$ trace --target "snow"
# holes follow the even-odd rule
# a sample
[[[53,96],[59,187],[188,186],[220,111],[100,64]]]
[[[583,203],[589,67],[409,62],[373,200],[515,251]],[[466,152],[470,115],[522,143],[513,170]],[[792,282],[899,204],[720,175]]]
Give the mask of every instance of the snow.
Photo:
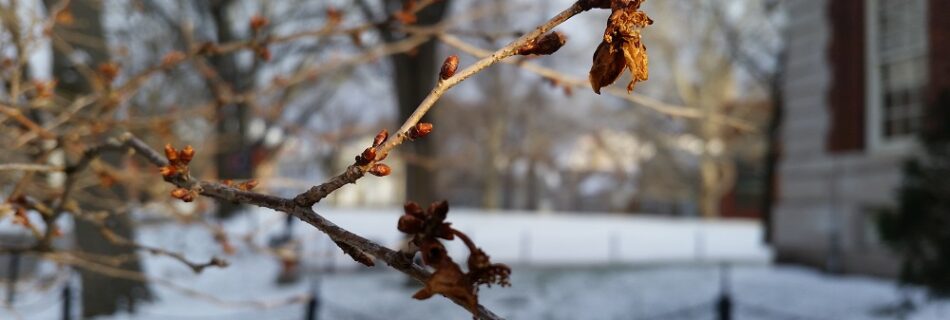
[[[752,221],[714,221],[591,214],[545,215],[511,212],[479,214],[473,210],[453,209],[448,216],[455,227],[471,234],[495,261],[513,264],[513,287],[482,289],[480,302],[509,319],[714,319],[715,300],[720,291],[720,275],[728,274],[728,287],[734,301],[735,319],[892,319],[895,315],[884,312],[907,294],[920,306],[907,319],[950,319],[950,300],[927,301],[921,288],[910,288],[900,292],[893,281],[872,278],[824,275],[808,269],[769,265],[770,251],[759,243],[761,228]],[[197,297],[163,285],[151,285],[158,300],[138,307],[135,314],[120,314],[102,319],[302,319],[306,303],[279,303],[318,291],[320,319],[471,319],[465,311],[440,297],[418,302],[410,297],[418,287],[387,267],[363,268],[345,257],[323,235],[298,222],[293,234],[301,240],[304,276],[298,283],[282,286],[274,283],[280,267],[277,259],[245,244],[240,235],[251,233],[255,244],[265,246],[270,236],[282,231],[283,216],[262,209],[224,224],[238,253],[226,257],[232,265],[223,269],[211,268],[198,275],[170,258],[142,254],[147,274],[214,297]],[[139,242],[183,252],[191,259],[199,262],[223,253],[204,226],[148,225],[139,229]],[[342,226],[395,248],[400,241],[394,226],[401,210],[333,210],[321,208],[320,212]],[[14,308],[24,319],[60,319],[60,289],[65,278],[46,279],[46,287],[37,286],[38,280],[22,281]],[[9,310],[0,309],[0,319],[16,318]],[[253,303],[273,303],[271,308],[258,308]],[[719,267],[726,262],[731,266],[725,274]]]
[[[652,263],[727,261],[764,263],[771,260],[771,251],[761,243],[761,228],[758,222],[749,220],[713,220],[707,221],[691,219],[581,213],[573,214],[542,214],[523,212],[485,212],[469,209],[451,209],[448,220],[456,228],[466,233],[495,260],[516,265],[598,265],[616,263]],[[395,225],[402,210],[320,210],[321,214],[343,227],[393,247],[398,247],[402,238]],[[464,254],[464,247],[459,243],[453,243],[454,254]],[[298,225],[300,231],[314,231],[307,225]]]

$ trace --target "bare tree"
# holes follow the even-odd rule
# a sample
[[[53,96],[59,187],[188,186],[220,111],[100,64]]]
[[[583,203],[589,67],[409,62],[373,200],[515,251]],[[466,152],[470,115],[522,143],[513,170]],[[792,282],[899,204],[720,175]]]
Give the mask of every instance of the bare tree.
[[[448,202],[434,202],[427,209],[408,201],[396,227],[410,238],[408,250],[395,251],[332,223],[314,210],[314,205],[342,187],[369,175],[386,177],[395,169],[386,164],[387,157],[401,145],[423,143],[435,127],[424,119],[448,91],[498,63],[509,62],[564,86],[591,87],[595,92],[637,102],[666,115],[696,119],[742,127],[743,122],[721,114],[707,114],[697,108],[683,109],[628,93],[648,77],[646,48],[640,31],[653,22],[640,8],[641,0],[580,0],[499,48],[486,52],[451,35],[451,26],[467,14],[443,19],[446,2],[408,1],[386,7],[386,13],[353,26],[345,24],[338,10],[326,10],[326,23],[313,29],[263,35],[263,28],[270,23],[265,15],[251,15],[247,26],[252,32],[246,38],[227,34],[238,21],[227,15],[227,2],[209,2],[211,15],[220,14],[212,41],[192,42],[190,32],[179,33],[185,44],[139,66],[122,65],[105,53],[93,58],[80,54],[67,56],[75,73],[56,71],[66,86],[72,79],[85,88],[68,90],[43,81],[26,86],[19,74],[2,78],[12,89],[0,102],[2,144],[6,150],[0,172],[13,172],[0,180],[10,193],[0,211],[35,236],[36,245],[0,248],[2,253],[31,253],[51,261],[136,284],[150,282],[214,301],[210,296],[128,267],[138,256],[103,257],[99,254],[50,245],[61,234],[57,219],[66,216],[87,223],[112,246],[170,257],[197,273],[229,264],[215,255],[197,262],[160,246],[141,244],[116,221],[145,202],[206,204],[203,199],[257,206],[290,215],[325,233],[343,252],[365,267],[383,263],[424,284],[413,297],[422,300],[440,294],[482,319],[500,318],[478,302],[479,287],[509,284],[510,267],[495,262],[465,234],[448,223]],[[258,179],[231,180],[206,172],[217,171],[213,161],[221,137],[202,139],[203,134],[219,133],[220,122],[235,121],[241,131],[225,130],[240,137],[250,112],[259,103],[281,99],[289,88],[334,71],[414,51],[395,64],[412,68],[394,73],[416,83],[397,82],[403,103],[412,106],[399,127],[391,132],[383,128],[344,171],[291,197],[260,192]],[[601,45],[589,51],[595,56],[587,80],[569,76],[512,57],[555,54],[565,43],[563,35],[552,29],[572,18],[592,9],[611,9],[604,30]],[[242,52],[259,64],[270,60],[272,47],[300,40],[345,37],[356,43],[350,54],[299,67],[265,85],[252,85],[234,77],[252,76],[236,69]],[[51,29],[71,25],[97,28],[74,40],[104,52],[103,27],[91,22],[102,10],[82,11],[100,2],[73,1],[68,9],[54,8],[45,24]],[[174,75],[185,67],[196,72],[181,72],[205,84],[203,96],[212,101],[162,99],[168,86],[154,79]],[[208,227],[224,255],[234,251],[228,233],[200,215],[175,221]],[[478,57],[472,64],[462,64],[455,54],[444,59],[440,67],[432,64],[436,39]],[[446,252],[446,241],[458,240],[469,250],[464,262],[458,263]],[[362,44],[360,35],[373,29],[392,38],[373,44]],[[195,131],[194,147],[176,139],[179,132]],[[626,90],[610,86],[629,70],[630,77]],[[70,160],[59,164],[47,161],[53,152],[62,152]],[[415,188],[410,196],[426,199],[437,191]],[[63,184],[45,182],[34,173],[61,176]],[[20,70],[28,53],[19,51],[16,66]],[[241,304],[270,307],[274,304],[259,301]],[[53,31],[54,43],[67,36]],[[414,254],[422,256],[422,265],[412,261]],[[129,298],[143,298],[141,289]],[[32,112],[37,114],[32,119],[22,115]],[[298,297],[280,303],[300,302]],[[221,108],[233,108],[224,115]]]
[[[102,23],[102,2],[86,0],[70,1],[64,9],[55,7],[61,2],[46,0],[46,8],[67,12],[84,23],[58,24],[53,27],[52,40],[54,49],[53,60],[53,76],[60,81],[56,84],[59,97],[67,101],[73,101],[85,95],[93,93],[108,82],[110,74],[116,66],[112,65]],[[108,188],[75,191],[79,210],[84,214],[106,214],[100,223],[79,219],[75,220],[76,243],[79,249],[86,253],[112,257],[136,255],[135,248],[119,245],[110,241],[100,230],[105,225],[115,235],[126,238],[134,238],[134,230],[129,215],[131,210],[114,204],[129,201],[128,191],[119,184]],[[83,317],[90,317],[112,314],[122,309],[133,311],[140,300],[150,300],[151,295],[145,282],[129,279],[116,279],[85,269],[79,269],[82,283]],[[67,178],[61,199],[54,209],[61,210],[66,206],[73,186],[79,183],[80,175]],[[108,114],[114,106],[105,101],[91,106],[88,115]],[[115,267],[130,272],[142,272],[142,267],[137,259],[131,259]],[[49,233],[54,230],[50,227],[57,221],[58,213],[46,218]],[[120,158],[112,156],[104,158],[112,165],[121,166]],[[97,65],[96,73],[81,69]],[[44,237],[40,244],[49,245],[50,237]],[[102,136],[116,135],[115,131],[107,130]]]

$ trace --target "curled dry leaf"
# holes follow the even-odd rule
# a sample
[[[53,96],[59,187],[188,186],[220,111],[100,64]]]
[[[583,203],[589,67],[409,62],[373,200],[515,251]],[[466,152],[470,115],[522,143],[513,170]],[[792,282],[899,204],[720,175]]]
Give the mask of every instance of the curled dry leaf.
[[[596,50],[593,57],[593,64],[589,74],[589,79],[594,92],[599,94],[602,87],[610,85],[617,80],[624,69],[629,69],[631,73],[631,80],[627,87],[628,92],[632,92],[635,84],[648,79],[648,59],[646,46],[642,42],[640,30],[654,22],[645,13],[639,10],[640,6],[645,0],[612,0],[611,5],[612,12],[608,20],[602,41]]]
[[[404,207],[404,215],[399,218],[397,229],[412,236],[411,241],[418,249],[425,265],[435,268],[435,272],[425,283],[425,287],[416,293],[413,297],[420,300],[428,298],[436,294],[440,294],[460,302],[475,314],[478,301],[477,293],[479,285],[498,284],[504,286],[509,286],[510,268],[503,264],[492,264],[487,254],[475,245],[467,235],[452,228],[450,223],[445,222],[449,207],[446,201],[432,203],[426,211],[417,204],[409,201]],[[452,260],[441,240],[452,240],[459,237],[469,249],[468,272],[464,272],[459,265]]]
[[[420,300],[424,300],[429,298],[435,294],[441,294],[447,297],[461,301],[471,310],[476,310],[478,301],[475,289],[468,281],[466,276],[458,265],[449,259],[445,259],[440,264],[436,266],[436,270],[425,284],[424,287],[414,294],[413,298]]]

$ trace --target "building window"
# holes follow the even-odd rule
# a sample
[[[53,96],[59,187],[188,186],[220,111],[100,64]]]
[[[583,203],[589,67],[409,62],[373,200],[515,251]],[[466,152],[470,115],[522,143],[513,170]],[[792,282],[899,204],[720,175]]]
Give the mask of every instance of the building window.
[[[870,0],[869,13],[870,21],[869,44],[870,54],[869,65],[872,84],[870,92],[870,131],[872,143],[882,144],[911,137],[919,128],[924,108],[924,92],[927,81],[927,55],[928,33],[926,21],[927,0]]]

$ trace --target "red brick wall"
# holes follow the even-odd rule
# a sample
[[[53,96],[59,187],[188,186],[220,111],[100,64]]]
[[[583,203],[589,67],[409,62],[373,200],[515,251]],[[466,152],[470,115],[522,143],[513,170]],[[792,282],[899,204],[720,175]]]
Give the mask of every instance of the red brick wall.
[[[930,0],[928,13],[929,29],[929,34],[930,86],[928,93],[928,105],[932,106],[941,92],[950,90],[950,19],[947,15],[950,11],[950,1],[944,0]]]
[[[866,70],[865,61],[866,57],[865,38],[865,0],[829,0],[829,20],[832,30],[828,57],[832,75],[832,84],[828,99],[831,118],[826,149],[832,152],[863,150],[865,144],[865,108],[866,104],[865,85]]]

